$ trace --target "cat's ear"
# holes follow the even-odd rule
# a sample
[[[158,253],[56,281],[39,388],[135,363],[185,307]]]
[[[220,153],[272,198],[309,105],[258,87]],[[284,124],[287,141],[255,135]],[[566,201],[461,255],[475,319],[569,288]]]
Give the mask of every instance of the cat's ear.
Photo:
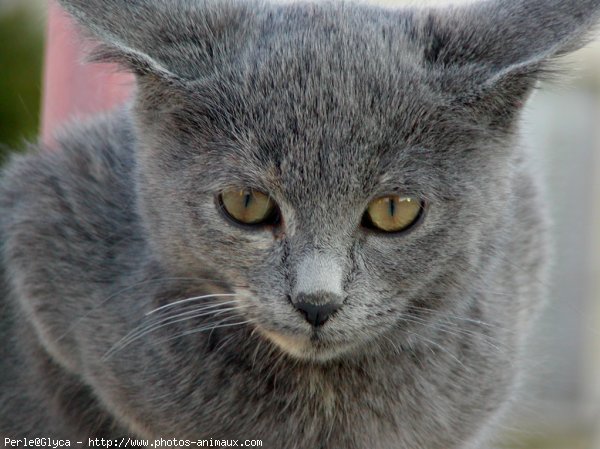
[[[151,74],[175,80],[192,80],[208,75],[217,64],[223,64],[245,40],[244,31],[253,29],[245,23],[252,20],[251,7],[254,2],[229,0],[59,0],[60,4],[82,24],[101,43],[92,54],[92,60],[104,62],[116,62],[139,75]]]
[[[600,19],[600,0],[487,0],[464,5],[425,11],[418,21],[417,33],[424,46],[424,61],[448,88],[455,92],[457,101],[481,110],[488,110],[496,120],[510,119],[524,102],[539,78],[552,71],[552,62],[555,58],[577,49],[584,45],[590,37],[590,32]]]

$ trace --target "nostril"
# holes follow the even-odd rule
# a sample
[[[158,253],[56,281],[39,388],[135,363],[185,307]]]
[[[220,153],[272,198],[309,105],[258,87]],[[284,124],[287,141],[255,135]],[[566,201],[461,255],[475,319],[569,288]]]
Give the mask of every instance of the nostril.
[[[310,303],[301,301],[301,302],[295,304],[295,306],[304,316],[307,321],[312,325],[316,327],[322,326],[334,313],[341,308],[341,304],[333,303],[328,303],[320,305]]]

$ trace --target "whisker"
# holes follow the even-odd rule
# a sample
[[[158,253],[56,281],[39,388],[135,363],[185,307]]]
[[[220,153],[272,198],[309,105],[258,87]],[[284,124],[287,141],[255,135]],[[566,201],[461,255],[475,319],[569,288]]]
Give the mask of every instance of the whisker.
[[[207,315],[230,311],[235,311],[236,307],[231,307],[219,309],[220,306],[235,304],[235,302],[230,302],[224,303],[194,309],[183,312],[166,315],[153,320],[147,323],[143,323],[130,332],[128,335],[137,332],[152,328],[152,330],[162,327],[166,325],[184,321],[190,319]],[[177,319],[174,318],[186,317],[187,318]],[[211,310],[216,309],[218,310]]]
[[[465,329],[456,329],[448,326],[443,323],[430,323],[425,320],[420,319],[416,317],[403,317],[403,320],[410,323],[423,325],[432,329],[451,335],[459,337],[461,336],[466,336],[482,338],[484,343],[489,347],[499,352],[509,350],[503,345],[499,346],[499,340],[482,333],[475,332]]]
[[[240,296],[237,294],[232,294],[226,293],[224,294],[210,294],[192,297],[183,299],[161,306],[154,309],[150,311],[145,314],[147,316],[155,313],[162,310],[176,306],[180,304],[196,301],[201,299],[205,299],[217,297],[229,297]]]
[[[438,311],[434,309],[427,308],[413,305],[409,305],[407,308],[411,310],[419,311],[427,313],[432,314],[440,313],[444,317],[456,319],[462,321],[480,325],[492,328],[496,328],[500,327],[498,325],[479,320],[455,315],[450,315],[445,312]]]
[[[162,321],[155,322],[153,325],[147,325],[134,329],[122,338],[108,351],[106,355],[111,355],[123,349],[135,341],[156,330],[176,323],[185,321],[204,316],[210,315],[217,316],[230,311],[237,310],[234,308],[229,308],[227,309],[215,310],[207,312],[197,313],[193,313],[186,317],[173,320],[174,317],[170,317]]]
[[[400,347],[395,344],[391,338],[390,338],[386,335],[382,335],[392,346],[396,354],[400,354],[403,352],[400,348]]]
[[[140,287],[154,284],[158,284],[170,282],[207,282],[215,284],[240,288],[244,288],[248,286],[234,284],[227,281],[216,279],[200,277],[165,277],[163,278],[151,279],[133,283],[133,284],[123,288],[101,300],[101,301],[94,305],[90,311],[75,319],[71,325],[65,330],[65,332],[56,338],[55,342],[59,342],[72,332],[81,322],[87,318],[94,312],[111,300],[118,297],[122,294]]]
[[[178,310],[173,310],[169,311],[163,315],[153,317],[146,322],[142,322],[136,329],[142,328],[145,326],[150,326],[173,318],[185,316],[214,309],[219,309],[219,307],[236,305],[237,301],[226,301],[217,304],[211,303],[207,305],[203,305],[200,307],[194,307],[184,311]],[[229,307],[230,310],[234,310],[234,307]]]
[[[180,333],[165,340],[163,340],[164,342],[173,340],[185,336],[210,330],[211,331],[222,328],[229,327],[246,324],[253,322],[255,320],[246,320],[240,322],[214,325],[210,325],[204,326],[194,329]],[[232,319],[237,317],[229,317],[224,320],[220,321],[223,322],[227,319]]]
[[[144,322],[128,333],[130,334],[137,331],[149,328],[158,324],[169,322],[175,318],[187,316],[189,319],[199,316],[208,315],[211,313],[218,311],[232,311],[236,309],[235,307],[221,308],[222,307],[237,304],[237,301],[227,301],[223,302],[206,304],[199,307],[195,307],[189,310],[183,312],[176,310],[169,311],[167,314],[156,317],[148,322]],[[207,311],[211,311],[205,314],[199,314]],[[178,322],[183,320],[171,321],[174,322]],[[212,310],[217,309],[219,310]]]
[[[451,357],[454,360],[462,367],[467,371],[471,371],[457,356],[450,352],[450,351],[439,344],[417,333],[411,332],[411,334],[415,336],[421,340],[434,346]]]
[[[220,351],[228,344],[234,339],[235,335],[230,335],[230,336],[224,339],[223,340],[219,345],[220,346],[216,347],[214,352],[217,353]],[[211,334],[212,336],[212,332],[211,330]]]
[[[252,368],[253,370],[256,364],[257,358],[260,348],[262,344],[262,339],[257,339],[257,341],[255,349],[253,353],[252,362]]]

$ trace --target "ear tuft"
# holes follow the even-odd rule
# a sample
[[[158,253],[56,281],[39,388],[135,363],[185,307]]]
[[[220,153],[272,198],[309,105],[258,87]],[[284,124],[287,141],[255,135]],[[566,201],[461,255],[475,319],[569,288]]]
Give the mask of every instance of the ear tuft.
[[[91,63],[112,63],[117,65],[125,71],[128,71],[140,77],[152,75],[175,83],[183,82],[185,80],[171,72],[157,62],[151,59],[148,55],[129,49],[120,48],[109,44],[97,44],[90,50],[86,60]]]

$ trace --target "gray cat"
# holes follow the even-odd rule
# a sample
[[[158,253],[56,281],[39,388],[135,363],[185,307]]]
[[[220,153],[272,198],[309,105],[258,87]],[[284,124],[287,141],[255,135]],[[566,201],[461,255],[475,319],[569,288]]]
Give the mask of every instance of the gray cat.
[[[90,438],[200,439],[262,440],[264,447],[278,449],[459,449],[488,447],[490,429],[511,403],[519,376],[522,343],[542,299],[547,255],[546,221],[536,176],[517,138],[521,108],[540,78],[551,73],[553,58],[580,47],[600,14],[600,0],[496,0],[446,8],[392,9],[345,2],[275,4],[254,1],[180,0],[62,0],[63,6],[103,43],[94,53],[96,60],[117,62],[137,75],[137,95],[132,106],[85,124],[76,124],[58,138],[58,151],[35,150],[15,158],[3,171],[0,192],[0,444],[13,444],[4,438],[53,437],[92,446]]]

